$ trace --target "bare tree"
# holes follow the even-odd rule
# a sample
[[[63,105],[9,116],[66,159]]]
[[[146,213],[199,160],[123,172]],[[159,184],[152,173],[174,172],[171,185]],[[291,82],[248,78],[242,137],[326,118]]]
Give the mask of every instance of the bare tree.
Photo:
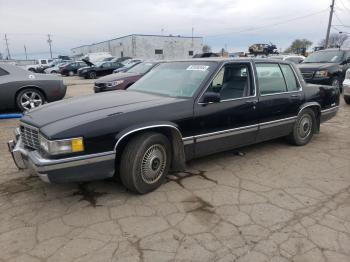
[[[203,53],[207,53],[211,52],[211,47],[208,45],[203,45],[202,50]]]
[[[337,33],[331,33],[329,37],[329,44],[328,42],[329,47],[341,47],[344,43],[349,37],[347,34]],[[319,43],[320,46],[324,46],[325,44],[325,39],[322,39]]]

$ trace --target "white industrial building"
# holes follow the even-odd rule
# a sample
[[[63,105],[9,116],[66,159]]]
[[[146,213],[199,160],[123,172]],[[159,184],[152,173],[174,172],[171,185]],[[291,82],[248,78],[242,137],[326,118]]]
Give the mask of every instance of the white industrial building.
[[[149,35],[133,34],[130,35],[105,41],[88,45],[79,46],[71,49],[72,56],[77,57],[96,52],[108,52],[112,55],[118,57],[130,57],[144,59],[157,59],[161,60],[176,59],[183,59],[190,58],[195,54],[202,52],[203,42],[203,37],[191,37],[177,36]]]

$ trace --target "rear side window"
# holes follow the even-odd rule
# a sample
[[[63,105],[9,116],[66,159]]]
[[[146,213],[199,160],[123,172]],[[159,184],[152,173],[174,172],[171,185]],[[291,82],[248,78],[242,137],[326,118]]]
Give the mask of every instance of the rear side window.
[[[0,69],[0,76],[4,76],[10,74],[8,72],[1,68]]]
[[[287,85],[288,92],[289,91],[298,91],[300,88],[299,84],[295,75],[290,65],[284,64],[282,64],[280,65],[286,81]]]
[[[279,93],[288,91],[287,90],[287,89],[285,81],[281,70],[278,64],[276,63],[257,63],[256,65],[257,75],[259,86],[261,96],[262,95]]]

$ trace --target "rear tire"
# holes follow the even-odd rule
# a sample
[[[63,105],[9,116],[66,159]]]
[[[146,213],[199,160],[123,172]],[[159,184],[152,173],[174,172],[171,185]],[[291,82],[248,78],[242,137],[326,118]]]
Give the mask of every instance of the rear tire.
[[[310,142],[316,129],[316,120],[315,113],[312,109],[308,108],[305,108],[299,115],[296,122],[295,122],[292,133],[288,136],[288,138],[289,142],[295,145],[300,146],[306,145],[306,144]]]
[[[344,101],[347,103],[345,104],[350,104],[350,96],[344,96]]]
[[[120,166],[120,177],[123,184],[126,188],[136,193],[143,194],[153,191],[160,186],[169,170],[171,161],[171,146],[167,137],[162,134],[151,132],[147,132],[138,135],[131,140],[126,146],[121,157]]]

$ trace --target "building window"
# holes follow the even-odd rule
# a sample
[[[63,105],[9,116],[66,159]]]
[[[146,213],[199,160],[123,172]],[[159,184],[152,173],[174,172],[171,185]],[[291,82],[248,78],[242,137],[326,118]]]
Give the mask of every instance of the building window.
[[[163,54],[163,50],[161,49],[155,49],[155,54],[161,54],[159,55]]]
[[[120,56],[122,59],[124,56],[124,54],[122,50]]]
[[[193,53],[193,51],[189,51],[188,54],[189,56],[193,56],[194,51]]]

